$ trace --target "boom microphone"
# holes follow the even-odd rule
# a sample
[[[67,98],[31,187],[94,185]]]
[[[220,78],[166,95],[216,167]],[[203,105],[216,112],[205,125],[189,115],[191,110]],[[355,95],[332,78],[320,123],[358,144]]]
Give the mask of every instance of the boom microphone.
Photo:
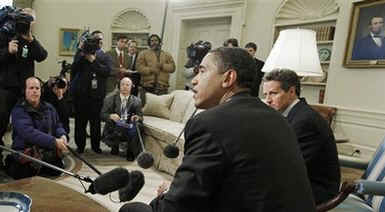
[[[104,174],[103,174],[96,178],[94,182],[90,185],[88,190],[86,191],[91,193],[92,194],[96,194],[96,193],[104,195],[124,187],[125,186],[129,183],[130,174],[129,174],[128,170],[127,170],[123,168],[116,168]]]
[[[135,198],[135,197],[139,192],[143,186],[145,182],[143,173],[139,171],[132,171],[130,175],[130,177],[129,181],[126,186],[120,189],[119,190],[119,198],[121,202],[128,201],[130,201]]]
[[[163,152],[166,157],[171,159],[176,158],[179,156],[179,148],[176,146],[181,136],[184,132],[186,127],[186,124],[176,139],[173,143],[166,146]],[[194,116],[197,111],[197,107],[192,114],[191,113],[190,119]]]
[[[145,151],[145,149],[142,137],[138,126],[136,120],[134,123],[139,139],[142,149],[142,151],[137,158],[137,162],[140,167],[144,169],[146,169],[152,167],[154,163],[154,159],[151,153]]]

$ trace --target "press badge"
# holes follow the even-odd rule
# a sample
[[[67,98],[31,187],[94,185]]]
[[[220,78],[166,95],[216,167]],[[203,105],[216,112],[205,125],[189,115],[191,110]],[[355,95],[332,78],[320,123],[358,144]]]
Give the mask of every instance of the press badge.
[[[92,89],[97,89],[97,81],[96,76],[97,75],[93,74],[93,78],[91,82]]]

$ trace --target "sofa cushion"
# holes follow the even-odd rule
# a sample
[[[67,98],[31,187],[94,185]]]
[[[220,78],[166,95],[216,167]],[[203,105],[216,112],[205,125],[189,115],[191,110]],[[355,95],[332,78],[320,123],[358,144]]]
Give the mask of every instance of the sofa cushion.
[[[181,90],[176,90],[172,92],[172,95],[175,96],[170,109],[171,111],[170,116],[170,120],[182,123],[183,119],[185,115],[186,109],[188,109],[188,106],[189,104],[192,100],[193,92],[189,91]]]
[[[143,114],[149,116],[155,116],[160,118],[169,119],[170,117],[170,106],[173,100],[173,95],[160,95],[158,96],[148,92],[144,95],[146,95],[146,103],[143,109]]]

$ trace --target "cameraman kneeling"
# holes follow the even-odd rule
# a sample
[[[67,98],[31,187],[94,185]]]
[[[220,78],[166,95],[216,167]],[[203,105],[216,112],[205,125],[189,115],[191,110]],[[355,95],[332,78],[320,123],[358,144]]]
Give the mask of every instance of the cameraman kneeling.
[[[140,152],[141,151],[137,133],[136,134],[135,124],[142,125],[143,116],[142,115],[142,105],[139,98],[131,94],[132,82],[130,78],[125,77],[120,80],[118,86],[119,92],[112,93],[105,98],[101,113],[101,119],[106,122],[102,137],[102,141],[111,147],[111,154],[116,155],[119,153],[119,143],[124,142],[128,142],[127,153],[126,157],[128,161],[133,161]]]
[[[51,104],[40,101],[41,91],[41,82],[35,77],[29,77],[25,83],[25,97],[16,104],[11,113],[13,129],[13,137],[12,149],[22,152],[38,159],[40,159],[63,169],[64,165],[61,159],[62,153],[68,151],[66,146],[67,142],[67,135],[60,121],[57,113]],[[31,161],[15,154],[7,155],[6,162],[6,171],[8,175],[15,179],[19,179],[29,177],[36,175],[49,176],[59,176],[61,173]]]

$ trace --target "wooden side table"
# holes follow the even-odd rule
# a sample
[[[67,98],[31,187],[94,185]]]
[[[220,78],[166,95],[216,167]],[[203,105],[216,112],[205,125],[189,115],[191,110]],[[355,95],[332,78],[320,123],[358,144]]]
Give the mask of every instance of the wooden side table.
[[[104,207],[99,203],[80,193],[72,189],[62,185],[52,180],[46,178],[35,176],[37,177],[27,178],[11,182],[6,184],[0,184],[0,191],[10,191],[19,192],[28,195],[32,199],[32,203],[31,212],[49,212],[56,211],[54,212],[70,211],[77,212],[75,211],[88,212],[108,212],[109,210]]]

